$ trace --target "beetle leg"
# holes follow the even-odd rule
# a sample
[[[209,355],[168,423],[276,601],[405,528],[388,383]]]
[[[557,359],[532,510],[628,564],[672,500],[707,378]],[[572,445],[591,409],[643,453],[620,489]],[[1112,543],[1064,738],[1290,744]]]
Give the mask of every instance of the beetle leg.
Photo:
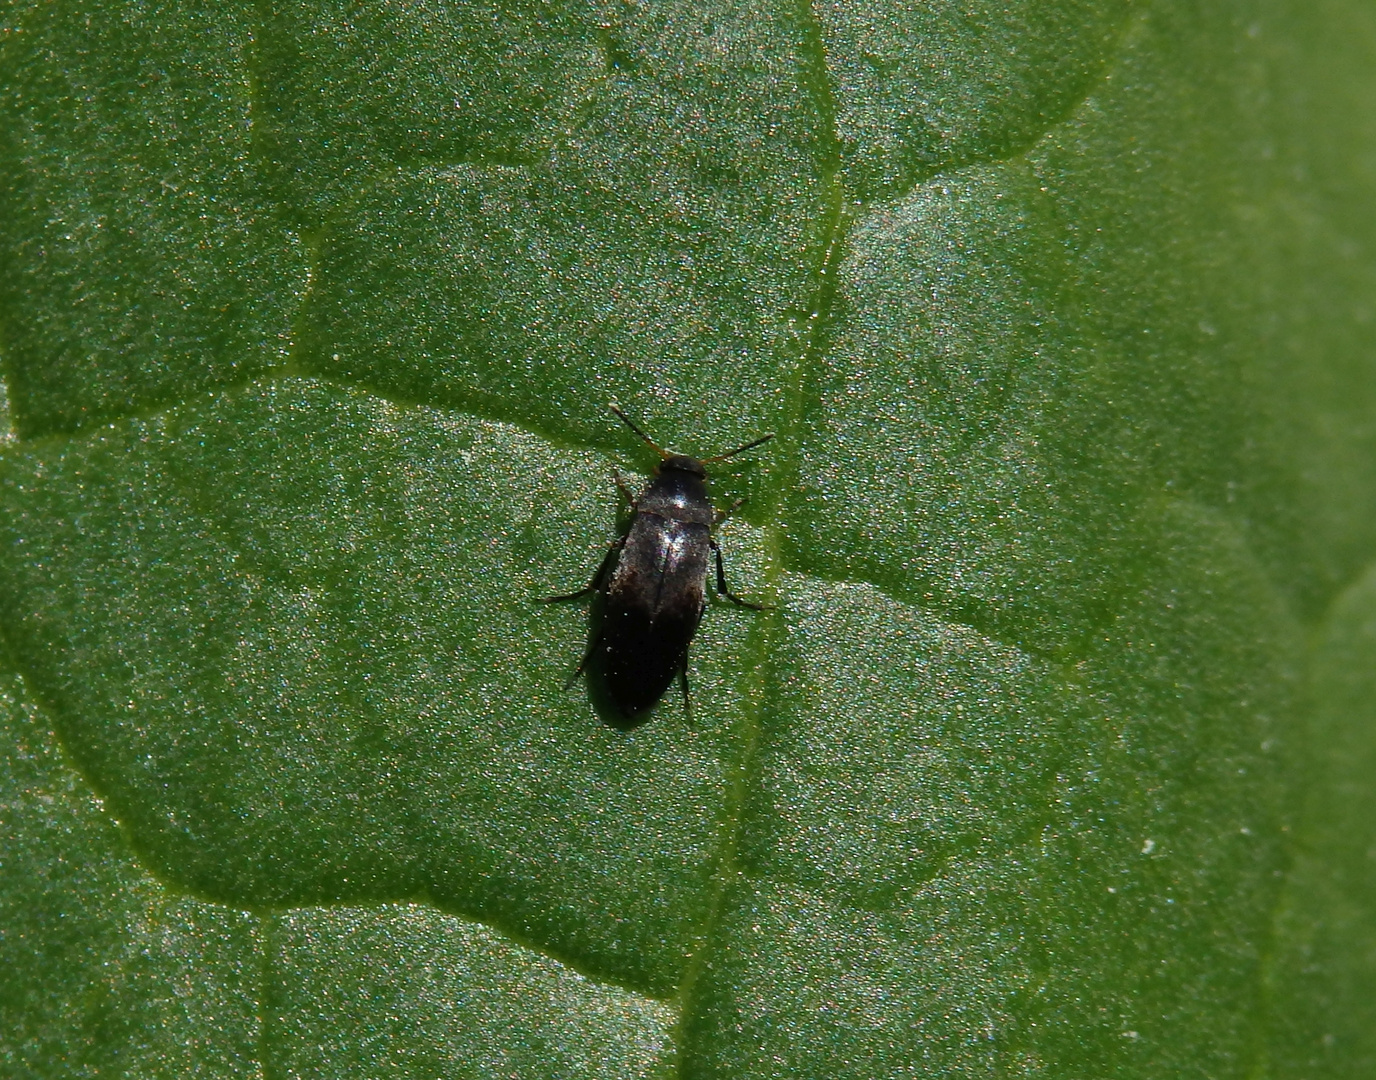
[[[636,507],[637,501],[634,494],[625,483],[617,470],[613,466],[612,470],[615,484],[619,491],[633,510]]]
[[[540,598],[539,602],[550,603],[578,599],[597,591],[603,583],[609,571],[615,556],[619,554],[625,542],[626,536],[622,536],[612,543],[589,584],[582,589],[572,593]]]
[[[709,537],[709,543],[714,554],[716,566],[717,589],[718,595],[723,595],[739,606],[759,611],[773,610],[773,606],[760,604],[744,600],[731,592],[727,586],[720,547],[715,540]]]
[[[567,690],[571,689],[579,677],[583,673],[595,650],[601,643],[601,634],[590,643],[583,656],[570,677],[566,682],[564,689]]]
[[[713,525],[714,528],[722,523],[746,501],[744,497],[738,499],[726,509],[721,511],[716,511],[715,518]]]
[[[688,660],[687,651],[685,650],[680,669],[680,680],[683,696],[685,717],[691,723],[692,716],[689,692],[689,683],[687,673]]]

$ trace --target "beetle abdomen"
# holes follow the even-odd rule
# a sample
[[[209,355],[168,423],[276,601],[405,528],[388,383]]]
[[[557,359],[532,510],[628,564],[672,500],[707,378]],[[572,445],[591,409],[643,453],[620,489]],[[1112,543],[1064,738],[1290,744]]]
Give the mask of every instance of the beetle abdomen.
[[[710,532],[705,524],[671,519],[642,511],[636,517],[608,586],[596,662],[601,679],[614,705],[629,718],[648,709],[660,698],[683,666],[686,651],[699,623],[705,604],[704,588]]]

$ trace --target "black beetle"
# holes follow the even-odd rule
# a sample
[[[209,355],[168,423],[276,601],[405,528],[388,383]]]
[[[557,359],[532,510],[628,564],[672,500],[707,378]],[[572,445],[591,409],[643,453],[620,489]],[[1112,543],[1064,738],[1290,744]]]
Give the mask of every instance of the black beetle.
[[[661,463],[639,498],[635,498],[617,474],[616,485],[631,504],[632,520],[629,530],[612,546],[588,585],[578,592],[545,598],[545,603],[575,599],[594,593],[600,594],[600,612],[595,606],[591,644],[566,685],[571,686],[586,669],[600,684],[619,726],[634,726],[662,696],[678,673],[688,711],[687,653],[706,606],[705,584],[709,550],[715,558],[717,592],[739,606],[761,611],[768,608],[739,598],[727,588],[721,552],[711,531],[742,503],[740,499],[723,513],[714,510],[706,486],[706,465],[722,461],[774,438],[770,433],[728,452],[701,460],[664,451],[613,404],[611,411],[661,456]]]

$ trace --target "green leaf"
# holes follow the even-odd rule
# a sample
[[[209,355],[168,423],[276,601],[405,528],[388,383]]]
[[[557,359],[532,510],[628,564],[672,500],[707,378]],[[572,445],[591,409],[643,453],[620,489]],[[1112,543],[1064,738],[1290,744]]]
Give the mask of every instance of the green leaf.
[[[177,894],[142,869],[102,807],[54,744],[17,678],[8,674],[0,687],[4,777],[5,874],[0,885],[7,976],[3,999],[6,1071],[11,1075],[67,1075],[72,1070],[155,1077],[349,1074],[356,1069],[371,1076],[651,1075],[668,1056],[672,1014],[668,1006],[583,976],[480,925],[421,905],[341,906],[255,914]]]
[[[24,436],[37,436],[172,402],[189,392],[258,376],[284,360],[293,312],[301,303],[307,270],[300,240],[273,224],[270,202],[259,195],[252,141],[251,4],[31,4],[9,3],[0,35],[0,69],[6,73],[0,131],[0,184],[4,191],[6,366],[15,424]]]
[[[1030,4],[766,6],[582,3],[217,5],[16,0],[0,13],[0,431],[0,829],[0,1060],[12,1075],[896,1077],[900,1076],[1365,1077],[1376,1063],[1376,882],[1371,875],[1376,647],[1376,340],[1376,18],[1351,0]],[[671,695],[633,732],[603,725],[581,685],[564,689],[588,631],[583,608],[536,601],[583,584],[617,532],[614,475],[649,471],[648,451],[605,410],[610,398],[672,448],[707,456],[774,430],[775,442],[713,468],[718,505],[749,500],[719,531],[734,588],[774,605],[759,614],[714,604],[692,648],[692,716]]]

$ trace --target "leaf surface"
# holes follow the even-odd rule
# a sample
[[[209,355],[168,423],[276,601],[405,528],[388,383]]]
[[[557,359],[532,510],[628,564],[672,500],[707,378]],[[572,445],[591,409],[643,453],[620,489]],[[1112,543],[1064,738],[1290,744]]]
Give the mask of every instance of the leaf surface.
[[[5,801],[0,1055],[14,1075],[511,1076],[1364,1076],[1373,1062],[1370,840],[1370,567],[1376,554],[1373,347],[1376,21],[1360,5],[1265,2],[864,6],[342,3],[208,6],[12,3],[0,17],[0,221],[5,440],[0,446],[0,631],[4,645]],[[582,688],[564,689],[588,632],[582,608],[536,602],[584,583],[618,530],[614,477],[647,473],[649,452],[605,411],[610,398],[671,448],[707,457],[773,430],[774,442],[713,468],[717,505],[749,500],[719,531],[733,588],[773,605],[759,614],[714,604],[692,649],[693,715],[670,697],[633,732],[602,725]]]

